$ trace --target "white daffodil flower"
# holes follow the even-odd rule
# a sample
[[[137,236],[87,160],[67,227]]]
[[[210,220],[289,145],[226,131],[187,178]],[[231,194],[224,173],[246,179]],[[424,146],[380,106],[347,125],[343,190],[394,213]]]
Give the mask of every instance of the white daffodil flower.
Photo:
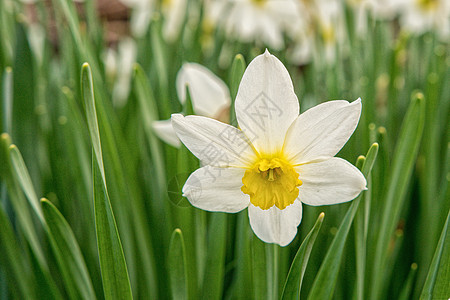
[[[118,0],[123,4],[128,7],[132,9],[130,23],[131,32],[132,32],[134,36],[138,37],[142,37],[146,32],[150,23],[151,18],[154,13],[155,7],[155,0]]]
[[[335,61],[338,47],[345,45],[346,38],[345,19],[344,9],[342,1],[336,0],[317,0],[315,3],[314,15],[316,16],[317,25],[323,44],[324,52],[327,62],[331,63]]]
[[[365,0],[368,9],[369,9],[376,19],[392,20],[400,14],[401,14],[405,7],[406,0]]]
[[[287,49],[287,56],[290,62],[297,65],[301,65],[309,63],[313,59],[313,54],[317,52],[315,43],[316,33],[313,29],[316,26],[312,26],[314,18],[313,9],[314,3],[310,2],[304,2],[300,1],[297,5],[300,18],[297,18],[296,22],[292,24],[292,28],[288,32],[293,41],[293,45]]]
[[[127,102],[130,91],[132,71],[133,71],[133,64],[135,63],[137,54],[137,46],[135,40],[128,37],[123,39],[118,43],[117,50],[111,48],[107,48],[103,56],[105,69],[108,79],[114,83],[112,94],[114,107],[123,107]]]
[[[446,42],[450,36],[450,4],[448,0],[407,0],[405,7],[400,18],[401,25],[407,30],[414,33],[419,34],[436,29],[441,38]]]
[[[293,0],[229,0],[230,6],[230,11],[225,24],[227,34],[234,37],[243,42],[251,42],[256,41],[261,42],[270,47],[278,50],[282,49],[284,45],[283,36],[301,17],[297,7],[297,1]]]
[[[164,19],[163,26],[163,36],[167,42],[174,42],[179,36],[184,20],[187,9],[187,0],[162,0],[160,7],[161,13]],[[120,0],[123,4],[132,9],[131,21],[131,30],[134,36],[141,37],[146,33],[150,24],[152,18],[157,12],[157,1],[153,0]]]
[[[187,9],[187,0],[162,0],[161,10],[164,17],[163,31],[163,35],[168,42],[173,42],[178,39],[179,35],[181,31]]]
[[[182,190],[192,205],[204,210],[234,213],[247,208],[251,227],[256,235],[265,242],[286,246],[295,238],[302,216],[302,203],[310,205],[325,205],[341,203],[354,199],[362,190],[366,189],[366,180],[360,171],[346,160],[334,157],[352,135],[360,118],[361,108],[360,99],[350,103],[344,100],[332,101],[321,104],[299,115],[299,104],[288,72],[281,62],[267,51],[263,54],[257,57],[250,63],[243,76],[235,102],[236,116],[240,129],[212,119],[200,116],[183,116],[179,114],[172,115],[172,124],[179,138],[193,154],[199,158],[203,166],[190,175]]]
[[[192,63],[184,63],[177,75],[176,86],[178,97],[181,103],[184,104],[186,100],[186,88],[188,86],[194,112],[200,115],[225,121],[228,115],[227,112],[231,102],[229,90],[225,83],[208,69],[200,64]],[[175,147],[180,147],[180,142],[172,126],[171,119],[153,122],[153,129],[157,136],[167,143]]]

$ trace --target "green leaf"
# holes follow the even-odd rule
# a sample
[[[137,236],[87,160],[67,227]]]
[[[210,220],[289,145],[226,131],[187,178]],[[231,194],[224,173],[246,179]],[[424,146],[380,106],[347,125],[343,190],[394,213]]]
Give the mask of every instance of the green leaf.
[[[172,235],[169,248],[168,263],[170,282],[171,291],[172,295],[172,299],[188,299],[188,282],[187,271],[186,254],[184,242],[183,235],[180,229],[175,229]]]
[[[98,248],[103,285],[106,300],[107,299],[132,299],[131,288],[122,246],[105,184],[98,166],[97,158],[94,155],[93,160],[94,192],[94,208]]]
[[[222,291],[223,287],[226,243],[227,215],[224,213],[212,213],[209,229],[210,230],[208,235],[209,239],[208,243],[206,263],[206,267],[203,279],[202,299],[222,299]]]
[[[231,99],[232,101],[230,107],[230,121],[232,125],[237,125],[237,123],[235,113],[234,102],[238,91],[239,85],[245,70],[246,66],[246,64],[244,58],[241,54],[237,54],[234,59],[231,69],[230,76],[230,89]]]
[[[410,272],[409,273],[402,290],[398,298],[398,300],[406,300],[410,299],[410,295],[413,287],[413,283],[417,272],[417,267],[418,267],[416,263],[413,263],[411,266]]]
[[[155,170],[159,176],[156,177],[158,189],[161,197],[167,186],[166,179],[166,173],[164,165],[164,155],[159,141],[153,131],[152,122],[158,120],[158,107],[155,101],[153,92],[150,87],[148,80],[140,65],[135,64],[134,69],[134,88],[138,101],[142,119],[144,122],[144,128],[150,147],[152,161],[155,166]],[[163,209],[157,209],[160,211]]]
[[[106,180],[104,170],[100,139],[93,89],[92,77],[89,65],[85,63],[82,68],[82,91],[85,107],[87,121],[93,149],[94,209],[98,249],[103,286],[106,299],[132,299],[132,295],[130,283],[122,246],[118,232],[107,189]]]
[[[266,292],[261,292],[267,290],[267,278],[257,282],[263,284],[264,288],[258,291],[253,291],[254,281],[252,277],[252,264],[254,273],[255,269],[255,265],[252,260],[260,263],[262,260],[255,260],[262,257],[265,263],[265,245],[252,232],[250,228],[248,215],[247,211],[242,211],[237,214],[236,227],[236,239],[234,247],[235,259],[236,260],[235,273],[233,280],[232,299],[245,299],[254,293],[259,293],[266,297]],[[261,277],[265,274],[266,266],[260,266],[259,270],[264,270],[264,274],[261,273],[256,273],[256,275]],[[259,247],[255,250],[255,243],[260,242]],[[251,239],[255,240],[253,243]]]
[[[18,183],[12,170],[10,153],[9,149],[11,145],[11,140],[9,134],[3,133],[0,137],[0,156],[2,176],[5,180],[7,189],[10,196],[12,206],[14,210],[19,225],[19,229],[21,233],[30,247],[32,256],[31,258],[35,263],[37,273],[36,278],[39,286],[38,293],[39,295],[46,294],[56,299],[60,299],[62,298],[56,285],[50,274],[49,269],[36,227],[33,221],[33,215]]]
[[[81,48],[80,51],[82,51],[84,43],[82,41],[80,30],[80,26],[76,9],[72,1],[62,0],[53,0],[54,5],[60,10],[66,19],[68,23],[72,37],[76,45],[77,45]]]
[[[190,90],[190,88],[188,84],[185,85],[186,95],[186,100],[184,104],[183,105],[183,115],[187,116],[188,115],[195,115]]]
[[[385,201],[381,214],[381,223],[378,227],[378,237],[376,243],[372,268],[372,279],[370,299],[374,300],[379,298],[380,293],[385,289],[382,286],[386,264],[389,242],[397,224],[407,191],[408,184],[412,173],[421,141],[425,118],[425,103],[424,96],[420,93],[416,93],[413,98],[403,122],[398,141],[392,162],[391,176],[389,178]]]
[[[48,231],[52,248],[53,248],[63,276],[64,284],[71,299],[96,299],[95,293],[93,289],[91,280],[81,252],[72,230],[66,220],[54,205],[46,199],[41,200],[44,215],[48,226]]]
[[[169,86],[168,79],[168,64],[166,59],[166,55],[167,51],[166,46],[163,41],[161,35],[161,23],[159,20],[155,20],[150,27],[151,49],[154,60],[153,61],[156,67],[156,70],[158,74],[159,86],[161,90],[161,94],[168,98],[167,90]],[[169,113],[169,111],[166,112]]]
[[[4,72],[2,81],[3,81],[1,88],[2,92],[3,99],[0,103],[1,103],[2,114],[0,115],[0,119],[2,124],[0,124],[0,132],[11,132],[12,118],[12,114],[13,92],[13,73],[11,67],[6,67]]]
[[[84,103],[86,117],[88,125],[89,134],[91,139],[93,149],[93,153],[101,173],[102,179],[105,182],[104,168],[102,154],[98,122],[95,104],[93,82],[92,75],[89,64],[85,63],[82,67],[82,71],[81,86]]]
[[[366,259],[366,247],[367,239],[368,221],[370,213],[370,201],[371,193],[365,193],[363,196],[363,203],[359,207],[356,213],[355,218],[354,224],[355,240],[355,252],[356,260],[355,258],[356,268],[356,282],[355,295],[356,299],[362,300],[364,297],[364,287],[365,271],[366,267],[365,263]],[[361,170],[366,160],[366,159],[363,155],[357,158],[356,166]],[[367,185],[372,186],[371,174],[367,178]],[[373,126],[369,126],[370,129]]]
[[[22,253],[16,236],[11,223],[8,218],[2,206],[0,205],[0,247],[2,253],[0,256],[0,262],[3,269],[8,276],[11,284],[10,287],[11,291],[15,293],[17,299],[34,299],[36,286],[34,280],[32,280],[32,275],[29,271],[29,265],[26,264],[25,256],[20,254]]]
[[[39,200],[36,193],[25,163],[19,150],[14,144],[9,147],[10,154],[13,170],[17,180],[22,188],[31,206],[35,212],[42,224],[45,224],[42,211]]]
[[[10,65],[12,61],[15,54],[15,37],[16,30],[14,21],[17,19],[15,10],[13,5],[7,1],[0,1],[0,58],[0,68]]]
[[[352,203],[345,216],[332,243],[329,248],[315,279],[309,294],[308,299],[331,299],[333,294],[338,275],[340,265],[346,240],[353,220],[359,205],[362,195],[361,193]],[[366,178],[368,177],[375,161],[378,151],[378,143],[373,143],[368,152],[362,168],[362,172]]]
[[[253,291],[254,299],[267,299],[273,295],[268,294],[270,289],[269,287],[268,276],[267,272],[268,264],[266,253],[266,244],[259,239],[259,238],[252,234],[250,241],[250,248],[246,245],[248,249],[244,253],[248,254],[250,249],[250,254],[252,270],[252,276]],[[240,298],[244,298],[245,295],[243,291],[245,291],[245,285],[241,292]],[[242,275],[243,277],[248,274],[243,273]],[[244,217],[248,218],[247,214],[245,214]],[[247,259],[244,256],[243,259]]]
[[[450,278],[450,232],[449,228],[450,218],[450,209],[444,226],[427,276],[420,298],[421,300],[436,299],[450,299],[450,284],[449,286]]]
[[[323,222],[324,217],[324,213],[321,213],[318,218],[315,224],[300,246],[294,259],[291,265],[285,284],[281,299],[299,299],[302,282],[306,269],[311,252],[320,229]]]

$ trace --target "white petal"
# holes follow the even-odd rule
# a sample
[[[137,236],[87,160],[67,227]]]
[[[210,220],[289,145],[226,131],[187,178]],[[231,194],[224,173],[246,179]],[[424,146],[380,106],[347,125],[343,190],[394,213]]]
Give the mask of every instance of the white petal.
[[[271,154],[281,150],[284,140],[286,132],[299,113],[299,105],[298,100],[294,92],[292,82],[288,72],[284,66],[276,57],[272,55],[267,51],[263,54],[258,56],[250,63],[245,72],[239,87],[235,103],[237,119],[240,127],[249,138],[258,151],[267,154]]]
[[[361,100],[359,99],[351,103],[343,100],[330,101],[323,103],[308,110],[299,116],[294,122],[287,132],[284,148],[284,153],[288,159],[296,164],[301,164],[316,160],[323,160],[335,156],[348,140],[354,131],[358,123],[361,112]]]
[[[162,8],[165,19],[164,21],[163,32],[164,36],[167,41],[171,42],[175,41],[178,37],[180,33],[183,23],[186,12],[187,0],[173,0],[166,5],[162,5]]]
[[[187,180],[183,188],[183,195],[188,198],[191,204],[196,207],[207,211],[228,212],[233,213],[238,212],[246,208],[249,204],[249,196],[245,194],[241,191],[242,183],[242,178],[246,170],[237,168],[221,168],[206,166],[194,171]]]
[[[194,110],[198,114],[212,118],[217,117],[220,111],[221,111],[230,105],[231,100],[228,88],[225,83],[208,69],[196,63],[185,63],[178,73],[176,81],[177,92],[182,103],[186,102],[186,86],[188,86]]]
[[[172,114],[172,124],[176,133],[185,146],[206,165],[210,165],[220,167],[246,167],[252,165],[255,158],[255,154],[246,136],[238,129],[234,127],[216,120],[204,117],[191,115],[185,117],[179,114]]]
[[[180,147],[181,143],[176,134],[172,126],[172,123],[170,119],[166,120],[160,121],[154,121],[152,124],[153,129],[156,135],[162,140],[168,144],[178,148]]]
[[[249,218],[251,227],[255,234],[263,241],[267,243],[275,243],[284,246],[288,245],[295,237],[297,233],[297,228],[301,221],[302,217],[302,206],[300,202],[296,200],[295,202],[283,210],[279,209],[275,206],[267,210],[263,210],[260,208],[250,204],[248,208]]]
[[[130,26],[133,34],[138,37],[142,37],[146,32],[148,28],[150,21],[153,9],[154,9],[154,5],[153,1],[131,1],[133,7],[132,14],[130,22],[131,22]]]
[[[243,1],[241,2],[236,1],[232,4],[229,15],[226,19],[225,29],[228,36],[236,37],[243,42],[250,42],[254,39],[257,29],[258,19],[254,10],[249,3]]]
[[[335,157],[321,162],[307,164],[296,167],[299,177],[303,184],[299,188],[299,198],[303,203],[316,206],[321,205],[327,205],[341,203],[349,201],[355,198],[362,191],[366,189],[366,180],[361,172],[354,166],[344,159]]]

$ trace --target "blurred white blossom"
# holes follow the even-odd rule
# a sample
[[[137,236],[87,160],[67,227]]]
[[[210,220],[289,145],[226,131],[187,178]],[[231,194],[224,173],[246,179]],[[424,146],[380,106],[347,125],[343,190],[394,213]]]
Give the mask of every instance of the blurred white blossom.
[[[159,14],[160,14],[163,20],[163,35],[166,41],[172,42],[178,38],[184,22],[187,10],[187,0],[165,0],[158,2],[154,0],[119,0],[124,4],[130,8],[132,12],[131,19],[131,31],[136,37],[140,37],[146,33],[150,24],[151,19]]]
[[[186,88],[188,88],[194,112],[200,115],[225,121],[228,117],[228,111],[231,101],[229,90],[225,83],[208,69],[200,64],[194,63],[184,63],[177,75],[176,86],[178,97],[181,103],[184,104],[186,100]],[[180,147],[180,142],[175,133],[172,127],[171,120],[156,121],[152,124],[155,132],[162,140],[171,145],[176,147]]]
[[[406,0],[406,4],[400,19],[402,27],[406,30],[413,33],[420,34],[429,31],[436,30],[443,39],[448,41],[450,37],[450,1],[446,0]]]
[[[300,17],[297,0],[229,0],[229,5],[224,7],[230,11],[225,15],[224,22],[227,35],[240,41],[246,43],[256,41],[277,50],[281,50],[284,46],[284,36],[291,28],[292,24],[297,23]]]
[[[113,84],[113,89],[112,93],[114,106],[122,107],[126,102],[129,96],[133,66],[136,61],[137,49],[135,40],[128,37],[118,42],[117,50],[108,47],[104,55],[104,62],[107,76]]]

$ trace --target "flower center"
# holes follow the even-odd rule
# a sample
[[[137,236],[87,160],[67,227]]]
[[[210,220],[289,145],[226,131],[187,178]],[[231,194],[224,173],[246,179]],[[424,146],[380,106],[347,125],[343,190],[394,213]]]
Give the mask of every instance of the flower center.
[[[298,196],[299,192],[298,186],[302,185],[302,181],[298,178],[299,174],[294,170],[293,166],[283,159],[278,157],[274,158],[260,158],[251,168],[247,169],[242,179],[243,184],[241,191],[250,196],[250,202],[254,205],[266,210],[274,206],[282,210],[293,203]]]
[[[267,0],[252,0],[253,3],[258,6],[264,6],[264,4],[265,4]]]
[[[437,0],[418,0],[417,3],[422,10],[427,11],[431,11],[436,10],[439,4]]]

